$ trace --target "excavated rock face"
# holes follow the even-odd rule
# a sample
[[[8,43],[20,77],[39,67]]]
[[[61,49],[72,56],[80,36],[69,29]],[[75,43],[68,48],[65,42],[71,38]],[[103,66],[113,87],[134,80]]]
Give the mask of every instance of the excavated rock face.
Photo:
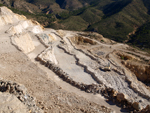
[[[33,26],[32,32],[36,34],[38,34],[43,32],[43,28],[41,26],[37,25],[35,26]]]
[[[0,19],[0,25],[5,25],[11,23],[13,23],[12,18],[13,20],[13,15],[11,15],[12,13],[13,12],[5,7],[1,7],[0,10],[0,16],[1,14]]]
[[[15,22],[19,20],[19,21],[27,19],[26,18],[26,17],[22,15],[14,14],[11,10],[4,6],[2,7],[0,7],[0,25],[14,24],[13,23]]]
[[[51,46],[52,43],[57,40],[56,34],[55,36],[53,33],[49,34],[42,33],[37,35],[36,35],[39,39],[42,44],[46,46],[46,47]]]
[[[12,41],[14,45],[17,45],[18,49],[22,50],[24,53],[28,53],[34,50],[35,48],[35,47],[29,34],[27,33],[19,35],[15,35],[12,37]]]
[[[39,60],[44,61],[50,61],[55,64],[58,64],[58,62],[55,57],[54,53],[54,49],[50,49],[52,48],[50,47],[48,48],[37,57]]]
[[[121,58],[119,59],[126,60],[132,60],[136,58],[134,56],[123,53],[118,52],[117,55]]]
[[[125,53],[117,52],[116,54],[119,56],[122,61],[121,62],[122,64],[126,66],[129,70],[135,74],[137,78],[143,82],[150,82],[150,66],[147,64],[149,63],[144,61],[144,60],[137,57],[136,56]]]
[[[77,34],[80,36],[89,37],[90,39],[94,39],[102,43],[109,44],[116,44],[116,42],[107,38],[104,38],[102,35],[95,32],[81,32]]]
[[[136,75],[138,79],[144,82],[150,82],[150,66],[148,65],[141,64],[137,64],[132,62],[123,62],[124,65],[129,69]]]
[[[90,44],[91,45],[96,45],[96,42],[95,41],[88,38],[86,38],[81,36],[77,36],[73,38],[72,37],[72,41],[77,44],[80,45]]]
[[[24,32],[24,29],[28,29],[27,28],[34,25],[31,20],[26,20],[25,18],[25,20],[20,22],[16,25],[9,28],[10,29],[5,32],[13,34],[18,34]],[[20,19],[19,18],[19,20],[20,20]]]
[[[35,21],[27,20],[25,16],[16,14],[15,15],[12,11],[5,7],[0,7],[0,24],[1,26],[8,25],[8,23],[11,27],[6,31],[4,32],[11,35],[12,42],[18,49],[23,51],[24,53],[28,53],[34,50],[35,48],[34,44],[33,43],[32,39],[29,32],[32,32],[34,34],[38,34],[42,32],[43,32],[43,28],[39,23]]]
[[[9,9],[6,7],[4,6],[0,8],[0,14],[3,15],[12,14],[13,12]]]
[[[140,112],[143,113],[149,113],[150,111],[150,105],[148,105]]]

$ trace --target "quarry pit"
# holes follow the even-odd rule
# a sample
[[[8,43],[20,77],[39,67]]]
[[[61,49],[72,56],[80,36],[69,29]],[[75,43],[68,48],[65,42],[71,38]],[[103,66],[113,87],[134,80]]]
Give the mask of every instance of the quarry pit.
[[[150,87],[146,84],[150,79],[150,74],[148,61],[150,61],[150,57],[147,53],[136,50],[125,44],[115,42],[103,37],[102,35],[96,33],[61,30],[56,30],[48,28],[43,28],[39,23],[32,20],[29,20],[25,17],[14,13],[5,7],[1,7],[0,18],[3,23],[0,28],[1,31],[0,36],[0,61],[0,78],[21,83],[25,86],[31,95],[37,99],[36,103],[39,108],[36,108],[36,110],[47,112],[58,112],[63,106],[62,112],[66,111],[68,112],[87,111],[96,113],[101,112],[111,113],[113,112],[120,113],[120,108],[136,112],[143,112],[150,109],[149,105],[150,103]],[[99,41],[88,36],[95,36],[99,37]],[[108,104],[110,101],[114,103],[114,106]],[[26,110],[34,110],[27,107]],[[95,98],[94,102],[90,98]],[[0,108],[4,111],[8,109]],[[98,102],[98,100],[104,102],[102,103]],[[104,104],[104,108],[100,106]]]

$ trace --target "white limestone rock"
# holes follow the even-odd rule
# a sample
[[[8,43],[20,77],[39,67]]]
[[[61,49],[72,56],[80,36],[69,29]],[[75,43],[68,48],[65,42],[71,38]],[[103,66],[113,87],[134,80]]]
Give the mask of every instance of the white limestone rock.
[[[13,36],[12,38],[12,42],[16,47],[17,45],[18,49],[22,50],[24,53],[28,53],[34,50],[35,48],[34,44],[29,34],[27,33],[23,33],[25,34],[17,35]]]
[[[4,7],[0,7],[0,23],[1,27],[3,25],[11,24],[21,20],[26,20],[26,17],[22,15],[19,15],[14,13],[9,9],[7,7],[3,6]]]
[[[48,48],[38,56],[38,58],[43,60],[44,61],[50,61],[55,64],[56,64],[57,66],[58,62],[54,54],[54,49],[50,49],[52,48],[50,47]]]
[[[16,25],[9,28],[6,32],[8,33],[15,34],[16,33],[17,34],[22,33],[29,27],[33,26],[33,24],[31,20],[24,20],[26,21],[22,21],[20,22]]]

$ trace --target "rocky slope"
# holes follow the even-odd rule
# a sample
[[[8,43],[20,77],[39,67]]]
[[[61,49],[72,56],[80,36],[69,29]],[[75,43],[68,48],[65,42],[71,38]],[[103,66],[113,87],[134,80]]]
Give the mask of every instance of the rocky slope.
[[[105,99],[114,103],[122,108],[132,112],[149,112],[150,88],[140,81],[144,72],[140,69],[138,74],[135,70],[139,69],[141,64],[149,66],[148,62],[150,58],[148,54],[140,51],[135,50],[126,44],[116,43],[116,42],[105,38],[101,35],[97,33],[89,33],[73,31],[46,29],[41,26],[37,21],[27,20],[25,16],[15,14],[10,10],[5,7],[0,7],[0,15],[2,23],[3,23],[0,28],[1,32],[0,45],[0,78],[6,79],[12,81],[23,84],[34,98],[36,98],[36,105],[45,112],[92,112],[96,113],[101,112],[111,112],[115,111],[119,113],[119,108],[111,106],[107,103],[105,103]],[[144,73],[144,77],[149,80],[148,68]],[[28,105],[22,102],[24,104],[19,106],[28,108]],[[104,106],[99,105],[101,100],[103,102]],[[92,98],[90,93],[95,93]],[[132,66],[134,62],[137,66]],[[5,92],[1,91],[2,92],[5,96]],[[21,97],[15,96],[19,99]],[[29,111],[31,109],[24,109]],[[85,91],[84,93],[79,90]],[[103,95],[103,98],[99,97]],[[35,112],[34,108],[32,112]]]

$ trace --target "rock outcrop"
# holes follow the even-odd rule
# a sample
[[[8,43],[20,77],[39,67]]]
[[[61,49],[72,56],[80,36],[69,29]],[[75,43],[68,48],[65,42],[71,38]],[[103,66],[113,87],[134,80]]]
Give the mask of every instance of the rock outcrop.
[[[119,56],[122,61],[120,62],[127,67],[132,73],[134,73],[139,80],[146,83],[150,82],[150,67],[148,63],[148,61],[143,58],[141,58],[137,56],[125,53],[117,52],[116,54]]]
[[[86,45],[84,44],[96,45],[96,42],[95,41],[88,38],[86,38],[82,36],[76,36],[73,38],[70,39],[75,43],[79,45],[80,44]]]
[[[34,50],[35,49],[35,45],[33,43],[32,39],[30,35],[30,32],[37,34],[41,33],[41,31],[42,33],[44,28],[38,23],[38,22],[30,20],[27,20],[25,16],[16,14],[14,13],[9,9],[3,6],[4,7],[0,7],[0,22],[1,26],[8,25],[12,26],[7,30],[4,32],[11,35],[11,39],[13,44],[20,50],[21,50],[25,53],[28,53]]]
[[[57,37],[52,33],[48,34],[43,33],[39,34],[36,35],[41,42],[41,43],[47,47],[52,46],[52,43],[57,40]]]
[[[146,83],[150,82],[150,66],[148,65],[137,63],[132,62],[128,61],[124,62],[122,62],[125,66],[131,70],[137,77],[138,79]]]
[[[11,28],[7,31],[5,32],[12,34],[19,34],[23,32],[25,32],[23,31],[29,27],[33,26],[34,25],[31,20],[26,20],[26,19],[22,21],[17,24],[17,25],[10,27]]]
[[[4,25],[11,24],[19,20],[24,20],[27,18],[25,16],[16,14],[11,11],[11,10],[4,6],[2,7],[0,7],[0,25]]]
[[[26,33],[19,35],[15,34],[15,35],[11,37],[12,41],[12,42],[16,47],[17,45],[17,48],[25,53],[28,53],[34,50],[35,48],[35,47],[32,41],[31,36],[27,33]]]
[[[54,53],[54,49],[53,49],[50,47],[48,48],[39,55],[38,54],[37,59],[41,60],[42,61],[49,61],[57,65],[58,63],[58,62],[55,57]]]

